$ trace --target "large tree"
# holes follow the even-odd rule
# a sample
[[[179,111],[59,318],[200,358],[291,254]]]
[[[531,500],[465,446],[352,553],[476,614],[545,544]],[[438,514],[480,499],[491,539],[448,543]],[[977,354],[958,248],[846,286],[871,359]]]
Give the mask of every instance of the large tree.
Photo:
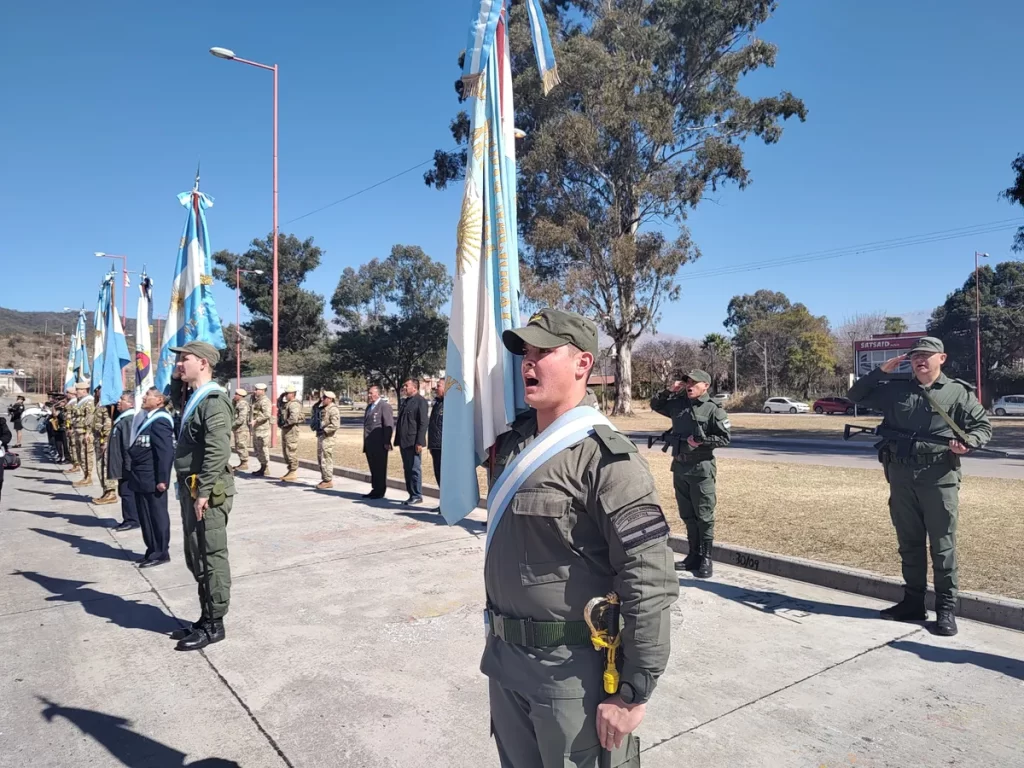
[[[679,297],[678,268],[700,255],[684,224],[687,212],[699,204],[706,192],[731,182],[744,189],[751,181],[741,144],[752,137],[773,144],[782,136],[781,122],[791,117],[806,118],[804,103],[788,92],[752,100],[737,87],[744,75],[774,64],[778,49],[755,34],[777,6],[772,0],[552,0],[544,5],[554,33],[561,84],[545,98],[532,56],[523,3],[513,6],[511,30],[517,127],[527,131],[520,147],[519,223],[525,246],[523,258],[542,285],[559,287],[563,305],[592,316],[616,348],[616,413],[632,413],[632,348],[641,333],[656,327],[663,303]],[[464,175],[468,120],[462,112],[450,126],[460,150],[435,154],[435,166],[424,178],[439,189]]]
[[[837,346],[837,364],[839,372],[845,375],[855,372],[855,354],[853,348],[854,342],[870,339],[872,335],[883,333],[885,326],[885,315],[881,312],[857,314],[845,320],[834,332]]]
[[[987,265],[977,272],[980,295],[982,394],[986,401],[991,399],[987,380],[996,372],[1012,368],[1024,355],[1024,263],[1013,261],[998,264],[995,269]],[[928,323],[928,333],[943,339],[948,358],[947,373],[974,382],[976,369],[975,332],[975,278],[973,270],[962,287],[951,293],[943,304],[934,310]]]
[[[326,330],[324,315],[324,296],[301,287],[310,271],[319,266],[323,253],[314,243],[312,237],[302,240],[290,234],[278,236],[279,335],[280,350],[299,351],[314,345],[324,337]],[[242,273],[240,296],[242,303],[252,315],[251,320],[243,325],[257,350],[270,350],[272,346],[272,312],[273,234],[263,239],[254,239],[246,252],[240,255],[224,250],[214,253],[214,276],[235,290],[236,284],[236,267],[246,270],[261,270],[263,275]]]
[[[450,296],[451,280],[444,265],[433,260],[418,246],[395,245],[387,259],[373,259],[356,270],[349,267],[343,271],[331,302],[341,329],[334,346],[336,363],[343,369],[360,372],[369,380],[378,381],[390,388],[396,388],[408,377],[436,374],[444,366],[448,324],[439,311]]]
[[[1024,153],[1017,155],[1011,166],[1015,176],[1014,183],[1000,194],[1000,196],[1012,203],[1016,203],[1024,207]],[[1018,251],[1024,251],[1024,225],[1016,231],[1013,250]]]
[[[899,316],[888,316],[884,318],[884,333],[891,334],[904,334],[908,329],[907,324],[903,318]]]
[[[722,380],[729,377],[733,353],[733,347],[730,339],[722,334],[716,333],[710,333],[705,336],[701,343],[701,363],[712,378],[712,391],[718,393]],[[735,390],[735,381],[732,386]]]

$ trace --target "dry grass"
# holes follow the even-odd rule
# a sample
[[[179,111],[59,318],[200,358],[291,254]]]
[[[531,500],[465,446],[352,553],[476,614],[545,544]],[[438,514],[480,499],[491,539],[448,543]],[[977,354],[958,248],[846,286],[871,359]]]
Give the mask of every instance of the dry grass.
[[[760,550],[839,564],[896,577],[900,576],[895,537],[887,507],[888,490],[881,471],[735,459],[719,459],[716,535],[719,540]],[[1024,498],[1024,481],[989,478],[965,477],[961,493],[958,548],[962,589],[982,591],[1024,599],[1024,582],[1020,577],[1019,542],[1024,541],[1024,520],[1020,500]],[[669,457],[656,452],[646,454],[663,504],[676,532],[685,532],[676,512]],[[366,470],[359,429],[345,428],[338,432],[335,450],[335,465]],[[316,460],[316,440],[308,428],[301,433],[299,456]],[[397,452],[389,461],[388,475],[398,478],[404,477]],[[431,456],[423,454],[423,476],[426,483],[433,483]],[[481,492],[485,492],[481,471]]]

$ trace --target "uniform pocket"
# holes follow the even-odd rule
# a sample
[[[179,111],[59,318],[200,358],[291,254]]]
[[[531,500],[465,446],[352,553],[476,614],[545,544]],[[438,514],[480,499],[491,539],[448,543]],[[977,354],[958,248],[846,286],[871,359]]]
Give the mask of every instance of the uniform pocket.
[[[542,489],[527,489],[518,491],[512,501],[512,512],[517,515],[548,518],[562,518],[568,515],[572,505],[572,499],[564,493]]]
[[[524,586],[531,586],[568,581],[569,576],[569,564],[559,561],[540,563],[520,563],[521,581]]]

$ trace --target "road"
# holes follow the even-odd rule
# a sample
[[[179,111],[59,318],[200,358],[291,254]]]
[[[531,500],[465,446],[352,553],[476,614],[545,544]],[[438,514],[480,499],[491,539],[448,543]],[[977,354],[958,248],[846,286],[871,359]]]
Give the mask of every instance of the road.
[[[480,673],[483,540],[482,512],[451,528],[429,511],[403,508],[393,500],[363,501],[366,485],[337,478],[333,492],[315,492],[316,474],[302,469],[298,485],[242,477],[228,532],[234,584],[226,641],[197,654],[176,653],[167,633],[197,614],[196,588],[182,561],[179,528],[172,529],[172,563],[140,572],[129,559],[143,550],[139,531],[112,532],[117,507],[93,507],[87,499],[99,489],[73,489],[64,474],[29,448],[23,469],[6,474],[0,527],[0,768],[135,767],[144,768],[405,768],[498,766],[488,729],[486,682]],[[684,575],[671,618],[673,655],[640,728],[644,768],[779,768],[889,766],[982,768],[1024,766],[1019,730],[1024,718],[1024,634],[963,620],[957,638],[935,638],[921,625],[880,621],[877,601],[718,565],[714,580],[698,581]]]

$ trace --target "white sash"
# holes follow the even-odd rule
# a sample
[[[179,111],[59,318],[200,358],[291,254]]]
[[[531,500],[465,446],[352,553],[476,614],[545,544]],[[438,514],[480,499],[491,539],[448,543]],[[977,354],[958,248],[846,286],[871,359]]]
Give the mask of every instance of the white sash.
[[[181,416],[181,422],[179,432],[179,439],[185,428],[186,424],[200,403],[214,391],[227,392],[215,382],[211,381],[206,383],[194,392],[190,397]]]
[[[150,426],[158,420],[165,419],[172,425],[173,432],[173,420],[169,413],[162,408],[148,413],[145,411],[139,411],[139,414],[145,414],[144,418],[138,422],[133,421],[131,437],[131,445],[134,445],[140,435]]]
[[[501,518],[515,494],[534,471],[559,452],[578,443],[594,432],[594,426],[601,424],[617,431],[614,425],[597,409],[588,405],[581,405],[562,415],[535,438],[505,469],[489,493],[487,503],[488,515],[485,557]]]
[[[135,409],[129,409],[129,410],[122,412],[114,422],[112,426],[116,426],[119,422],[129,417],[134,417],[135,413],[136,413]]]

